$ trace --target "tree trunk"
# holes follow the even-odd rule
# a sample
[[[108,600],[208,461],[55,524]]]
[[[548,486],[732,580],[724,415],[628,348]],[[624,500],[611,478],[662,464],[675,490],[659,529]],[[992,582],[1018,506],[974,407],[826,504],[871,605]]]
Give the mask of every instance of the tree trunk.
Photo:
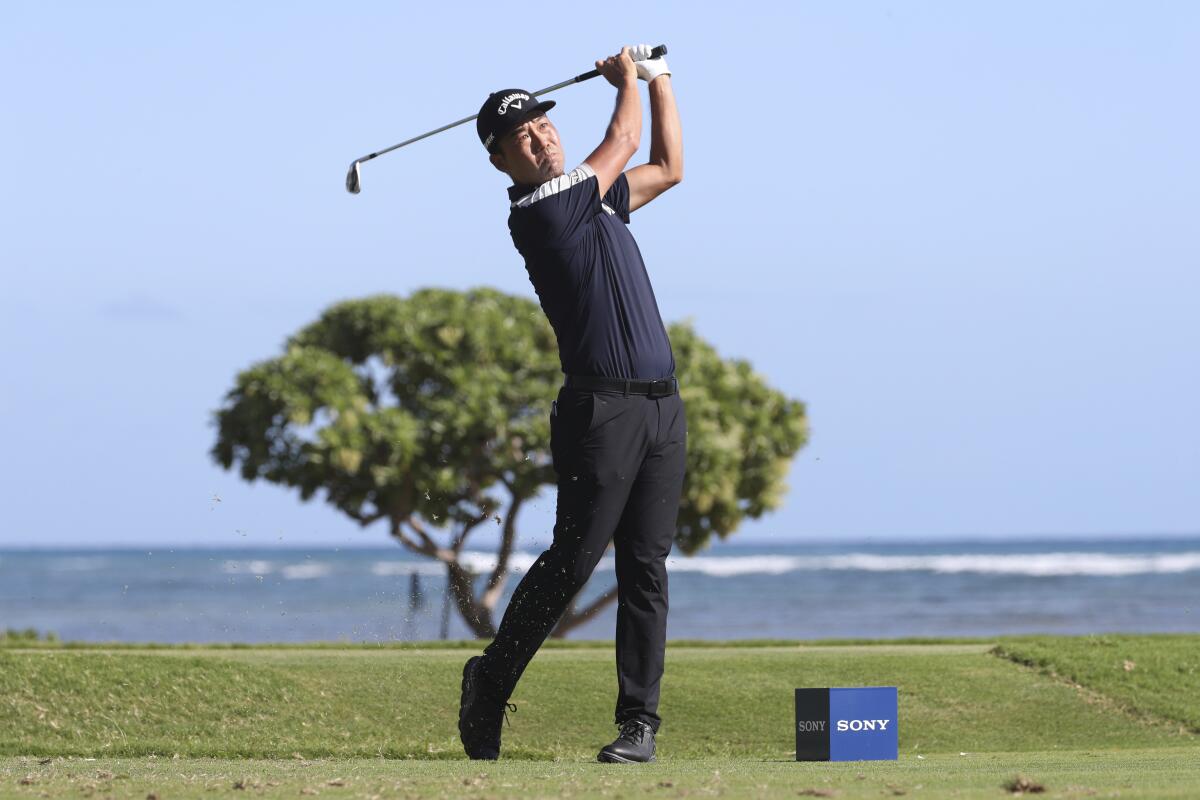
[[[475,576],[458,559],[458,549],[440,547],[411,519],[393,519],[391,535],[409,550],[442,561],[447,567],[448,590],[464,622],[477,639],[495,638],[497,627],[492,613],[508,578],[508,565],[516,540],[515,517],[522,501],[515,499],[509,507],[499,548],[496,568],[489,574],[486,584],[477,597],[475,590]],[[550,633],[551,638],[563,638],[572,630],[584,624],[596,616],[617,598],[617,589],[614,585],[582,609],[577,609],[574,599]],[[408,522],[416,529],[419,540],[404,534],[402,522]]]
[[[492,622],[491,610],[476,600],[473,587],[473,575],[457,561],[447,562],[448,579],[450,590],[463,619],[477,638],[494,638],[496,630]]]
[[[564,638],[569,631],[585,623],[594,617],[617,598],[617,586],[611,587],[581,610],[576,611],[574,599],[550,634],[550,638]]]

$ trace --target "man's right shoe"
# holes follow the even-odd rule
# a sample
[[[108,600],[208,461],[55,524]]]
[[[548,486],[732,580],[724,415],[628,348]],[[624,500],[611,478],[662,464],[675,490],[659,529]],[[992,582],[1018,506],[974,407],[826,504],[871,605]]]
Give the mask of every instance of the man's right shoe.
[[[459,718],[459,732],[466,754],[472,759],[483,759],[494,760],[499,758],[502,723],[508,723],[506,709],[516,712],[516,705],[492,696],[482,680],[481,666],[482,656],[475,656],[468,659],[464,666],[462,679]]]
[[[616,740],[602,749],[597,756],[597,761],[613,763],[633,763],[652,762],[656,760],[655,749],[655,732],[648,722],[632,717],[621,724],[619,735]]]

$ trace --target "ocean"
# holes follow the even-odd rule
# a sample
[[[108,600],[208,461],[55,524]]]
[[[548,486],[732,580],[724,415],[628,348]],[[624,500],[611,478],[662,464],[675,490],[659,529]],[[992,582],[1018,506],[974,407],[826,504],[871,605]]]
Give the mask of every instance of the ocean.
[[[952,636],[985,636],[1020,633],[1194,632],[1200,629],[1200,539],[1142,539],[1130,540],[897,543],[718,543],[695,557],[670,557],[668,637],[709,639]],[[444,570],[437,564],[394,547],[371,549],[0,549],[0,627],[51,632],[63,640],[133,642],[379,642],[471,637],[455,610],[446,607]],[[616,606],[571,632],[570,638],[612,639]],[[611,550],[581,594],[581,604],[615,582]],[[500,609],[537,552],[518,552]],[[492,553],[472,550],[467,558],[476,570],[490,569]]]

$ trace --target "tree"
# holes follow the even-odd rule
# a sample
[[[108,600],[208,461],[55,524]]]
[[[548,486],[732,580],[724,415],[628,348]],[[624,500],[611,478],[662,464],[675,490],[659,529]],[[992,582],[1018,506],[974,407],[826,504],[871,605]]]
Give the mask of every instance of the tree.
[[[297,489],[305,502],[323,489],[326,501],[364,527],[384,520],[391,536],[408,550],[443,562],[456,606],[475,636],[492,638],[497,626],[496,605],[506,586],[520,508],[556,482],[549,450],[549,408],[562,379],[553,331],[537,303],[484,287],[463,292],[429,288],[405,298],[384,294],[337,303],[285,342],[284,353],[240,372],[213,419],[219,433],[209,455],[226,470],[236,467],[246,481],[264,480]],[[687,470],[676,538],[680,550],[691,555],[716,537],[727,538],[745,517],[758,517],[780,504],[788,463],[808,438],[804,406],[768,387],[745,361],[723,359],[685,323],[668,327],[689,422]],[[497,559],[482,586],[462,558],[469,536],[489,521],[500,528]],[[584,608],[568,607],[552,635],[560,636],[595,615],[616,596],[612,587]]]

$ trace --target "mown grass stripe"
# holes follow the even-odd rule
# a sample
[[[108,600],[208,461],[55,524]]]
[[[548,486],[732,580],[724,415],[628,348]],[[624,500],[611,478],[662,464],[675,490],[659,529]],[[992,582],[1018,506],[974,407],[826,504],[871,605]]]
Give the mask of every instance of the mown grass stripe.
[[[381,650],[354,646],[342,648],[276,648],[124,650],[68,649],[0,650],[0,755],[84,756],[291,757],[461,759],[456,727],[459,675],[466,648]],[[712,757],[788,760],[794,747],[792,691],[799,686],[898,685],[901,699],[900,740],[903,753],[1027,751],[1093,747],[1161,747],[1196,741],[1177,730],[1089,703],[1063,682],[993,655],[978,641],[967,644],[781,645],[744,648],[725,646],[669,648],[662,693],[659,751],[663,758],[687,759]],[[589,758],[616,733],[612,717],[617,684],[611,645],[606,648],[551,648],[537,655],[513,698],[520,708],[503,734],[506,758],[546,760]]]
[[[1046,636],[1005,638],[992,649],[995,655],[1033,669],[1044,675],[1086,688],[1103,696],[1125,712],[1147,718],[1168,721],[1193,734],[1200,734],[1200,636],[1189,634],[1113,634],[1081,637],[1050,637]]]

